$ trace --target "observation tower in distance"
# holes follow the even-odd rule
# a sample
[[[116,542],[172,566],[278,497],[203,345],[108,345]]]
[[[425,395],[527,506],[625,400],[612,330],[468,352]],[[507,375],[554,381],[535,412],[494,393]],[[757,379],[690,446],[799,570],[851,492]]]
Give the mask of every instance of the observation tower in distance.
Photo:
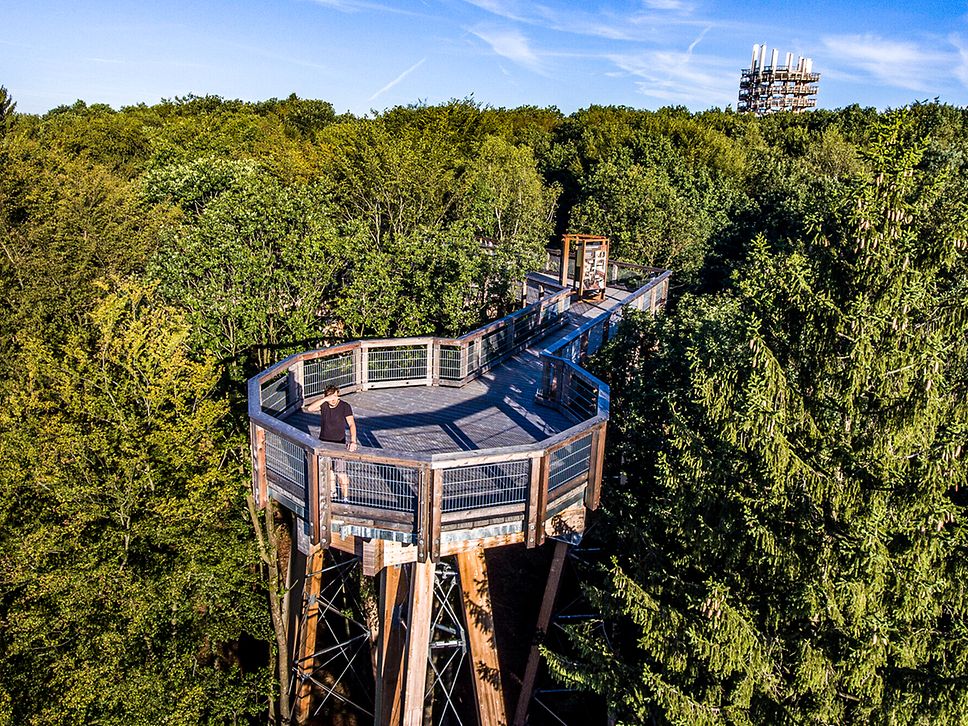
[[[816,97],[820,74],[813,71],[811,58],[799,57],[794,66],[793,53],[786,53],[784,65],[778,65],[778,50],[774,48],[771,53],[770,64],[766,63],[767,44],[753,44],[750,67],[742,71],[737,110],[762,116],[783,111],[799,113],[816,106]]]

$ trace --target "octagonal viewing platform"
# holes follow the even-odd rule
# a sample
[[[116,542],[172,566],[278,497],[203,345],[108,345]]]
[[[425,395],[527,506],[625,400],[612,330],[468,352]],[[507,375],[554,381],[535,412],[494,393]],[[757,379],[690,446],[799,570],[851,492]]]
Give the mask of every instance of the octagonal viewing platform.
[[[598,507],[608,407],[608,386],[580,366],[585,357],[597,351],[614,331],[627,308],[655,311],[666,303],[670,272],[612,261],[608,266],[607,285],[600,301],[581,301],[573,289],[547,273],[531,273],[525,282],[525,306],[506,317],[457,338],[427,337],[357,341],[293,355],[248,381],[254,497],[261,507],[271,498],[294,513],[300,550],[318,544],[361,555],[368,575],[388,565],[434,560],[474,548],[524,542],[532,548],[548,537],[570,537],[583,532],[586,510]],[[360,447],[354,452],[319,440],[318,412],[308,410],[331,384],[353,408]],[[344,461],[350,489],[346,502],[333,498],[333,466]]]

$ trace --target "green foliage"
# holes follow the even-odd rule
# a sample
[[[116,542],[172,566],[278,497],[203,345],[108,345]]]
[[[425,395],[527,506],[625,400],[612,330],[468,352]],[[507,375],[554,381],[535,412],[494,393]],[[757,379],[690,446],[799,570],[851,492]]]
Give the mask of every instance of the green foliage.
[[[16,697],[9,710],[15,723],[193,723],[230,720],[261,711],[259,694],[266,691],[263,673],[243,673],[231,649],[243,632],[261,635],[267,630],[251,568],[255,559],[241,505],[243,468],[226,460],[226,402],[212,395],[218,372],[210,362],[190,359],[185,324],[175,310],[157,305],[149,290],[124,284],[74,324],[62,342],[50,342],[41,330],[22,332],[17,378],[5,380],[0,418],[0,483],[3,493],[0,515],[0,600],[4,611],[2,683]]]
[[[613,624],[608,641],[587,630],[574,632],[585,664],[553,659],[560,676],[603,692],[628,723],[659,719],[675,723],[961,723],[968,706],[964,526],[968,470],[962,449],[968,434],[968,310],[964,204],[940,221],[933,214],[949,183],[918,168],[925,131],[911,112],[885,117],[867,157],[873,175],[852,182],[835,209],[820,215],[816,232],[780,253],[758,238],[730,296],[683,299],[675,316],[636,328],[627,348],[613,348],[610,368],[634,372],[613,390],[628,487],[609,502],[617,558],[593,596]]]
[[[0,86],[0,137],[4,136],[12,127],[15,115],[16,104],[12,99],[5,87]]]

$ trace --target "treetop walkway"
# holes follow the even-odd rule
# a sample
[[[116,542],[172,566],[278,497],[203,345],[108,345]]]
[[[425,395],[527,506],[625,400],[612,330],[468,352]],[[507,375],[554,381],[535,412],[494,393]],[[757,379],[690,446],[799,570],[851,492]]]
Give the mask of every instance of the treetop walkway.
[[[421,337],[356,341],[293,355],[252,378],[248,385],[254,496],[261,507],[272,498],[296,515],[299,548],[307,553],[313,544],[362,555],[365,571],[372,575],[388,565],[431,560],[476,548],[521,542],[538,547],[547,536],[567,537],[583,531],[585,512],[598,506],[609,403],[608,386],[580,366],[611,336],[628,308],[654,311],[665,304],[670,272],[611,261],[603,299],[594,303],[579,300],[570,286],[560,284],[555,268],[527,276],[524,308],[457,338]],[[306,411],[333,384],[354,408],[360,446],[355,452],[318,440],[318,413]],[[344,462],[350,484],[348,500],[336,501],[327,483],[337,462]]]

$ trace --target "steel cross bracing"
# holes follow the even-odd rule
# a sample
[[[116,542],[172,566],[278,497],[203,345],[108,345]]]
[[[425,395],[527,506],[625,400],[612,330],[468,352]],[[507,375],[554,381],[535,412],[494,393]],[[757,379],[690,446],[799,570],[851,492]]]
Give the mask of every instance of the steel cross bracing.
[[[321,571],[307,573],[307,577],[322,577],[319,596],[305,595],[294,643],[296,647],[289,692],[292,698],[301,683],[307,683],[324,694],[311,715],[316,718],[333,700],[373,719],[374,708],[371,700],[362,701],[358,696],[372,693],[372,683],[367,683],[360,673],[371,667],[369,648],[373,640],[371,629],[364,623],[361,615],[365,610],[357,590],[361,577],[361,557],[351,557],[335,562],[333,551],[328,550],[327,564]],[[461,591],[457,571],[450,562],[442,561],[436,565],[427,688],[424,701],[428,713],[433,713],[432,723],[438,726],[446,724],[464,724],[454,699],[454,692],[468,662],[469,643],[460,608]],[[310,655],[299,657],[299,637],[306,631],[309,618],[316,618],[316,646]]]
[[[461,591],[457,571],[450,562],[442,561],[436,565],[434,588],[434,611],[431,629],[430,658],[429,662],[432,673],[425,698],[425,704],[434,714],[433,723],[439,726],[452,723],[462,726],[463,722],[454,701],[454,691],[461,673],[468,658],[468,638],[460,611]]]
[[[337,558],[333,550],[328,550],[325,561],[330,562],[321,571],[307,573],[307,581],[312,577],[322,578],[319,596],[304,595],[302,609],[294,642],[296,650],[292,668],[293,674],[290,684],[290,698],[294,695],[299,685],[307,683],[325,694],[320,700],[312,715],[317,717],[331,701],[336,701],[369,717],[374,717],[372,700],[360,701],[359,695],[372,696],[372,681],[368,682],[360,673],[372,674],[370,656],[371,630],[361,619],[360,614],[365,612],[359,596],[358,586],[362,578],[360,557]],[[299,658],[300,635],[306,632],[309,618],[315,618],[315,648],[310,655]]]

